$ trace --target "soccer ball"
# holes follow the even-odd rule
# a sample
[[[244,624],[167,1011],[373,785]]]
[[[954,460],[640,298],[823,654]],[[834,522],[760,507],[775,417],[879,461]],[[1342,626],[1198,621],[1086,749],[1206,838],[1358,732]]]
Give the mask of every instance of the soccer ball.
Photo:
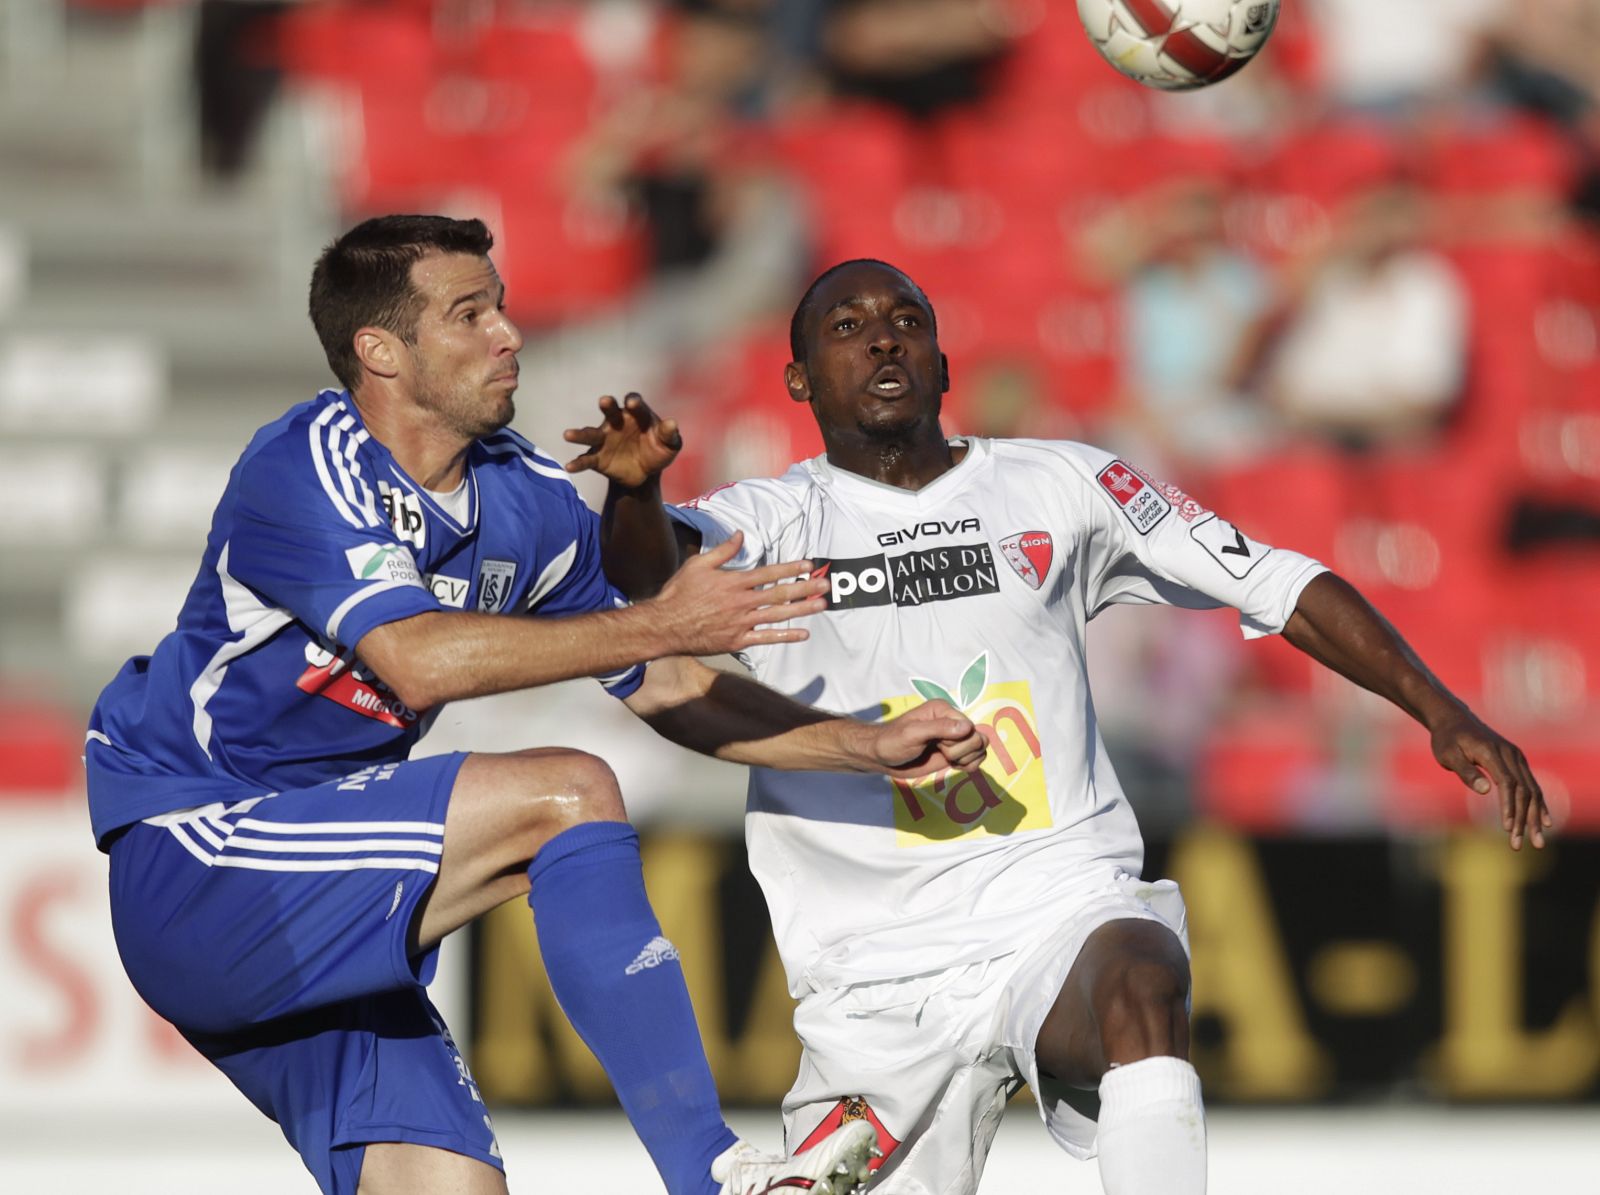
[[[1164,90],[1189,90],[1213,84],[1237,72],[1259,51],[1274,27],[1280,0],[1077,0],[1078,15],[1094,47],[1117,70],[1141,84]]]

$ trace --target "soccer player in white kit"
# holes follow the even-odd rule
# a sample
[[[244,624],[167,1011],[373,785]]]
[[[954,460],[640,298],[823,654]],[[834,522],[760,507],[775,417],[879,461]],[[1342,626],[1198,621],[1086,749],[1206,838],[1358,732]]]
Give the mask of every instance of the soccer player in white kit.
[[[827,451],[773,479],[739,481],[667,513],[655,481],[677,442],[639,399],[602,400],[603,423],[567,435],[591,449],[567,467],[597,469],[612,479],[604,523],[607,575],[636,597],[654,590],[689,552],[745,535],[735,567],[806,557],[832,582],[828,610],[811,620],[809,641],[749,649],[742,658],[765,684],[824,709],[887,717],[926,697],[944,697],[978,723],[991,747],[983,766],[913,781],[752,769],[746,826],[750,861],[767,897],[804,1047],[799,1077],[784,1106],[788,1147],[797,1150],[851,1118],[873,1122],[885,1155],[872,1190],[917,1195],[973,1193],[1006,1101],[1026,1080],[1056,1141],[1077,1158],[1097,1156],[1108,1195],[1191,1195],[1205,1190],[1206,1146],[1200,1083],[1187,1059],[1189,972],[1183,901],[1173,882],[1141,879],[1143,842],[1097,731],[1085,670],[1085,623],[1113,602],[1237,608],[1246,638],[1282,633],[1299,649],[1397,704],[1428,728],[1437,760],[1481,794],[1497,789],[1511,846],[1542,845],[1550,817],[1524,756],[1448,692],[1356,590],[1312,559],[1258,542],[1199,503],[1096,447],[1066,442],[945,438],[937,418],[949,377],[929,300],[908,276],[880,261],[849,261],[818,278],[795,313],[787,390],[814,410]],[[1072,1089],[1099,1089],[1098,1122],[1068,1102]]]

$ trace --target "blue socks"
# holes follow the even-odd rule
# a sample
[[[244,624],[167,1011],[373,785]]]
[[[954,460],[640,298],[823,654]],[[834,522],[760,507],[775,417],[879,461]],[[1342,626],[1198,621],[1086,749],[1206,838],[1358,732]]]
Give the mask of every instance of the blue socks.
[[[604,1068],[633,1127],[650,1154],[671,1195],[714,1195],[718,1188],[710,1176],[711,1161],[737,1141],[724,1121],[675,948],[662,934],[644,889],[637,833],[625,822],[590,822],[563,831],[543,847],[529,867],[530,896],[542,958],[554,993],[566,1016]]]

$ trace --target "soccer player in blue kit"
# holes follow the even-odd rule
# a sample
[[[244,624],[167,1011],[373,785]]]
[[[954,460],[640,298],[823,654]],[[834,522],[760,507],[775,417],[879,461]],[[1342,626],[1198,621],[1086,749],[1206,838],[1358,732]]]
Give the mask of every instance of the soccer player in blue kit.
[[[936,701],[881,725],[823,714],[688,658],[805,638],[805,631],[767,626],[821,609],[820,590],[804,560],[745,573],[720,569],[732,551],[703,555],[653,599],[628,607],[600,572],[598,518],[584,506],[562,468],[509,430],[521,337],[506,315],[483,223],[400,215],[362,223],[326,249],[312,275],[310,315],[343,391],[326,390],[257,432],[232,472],[176,630],[112,679],[92,713],[85,758],[96,843],[110,854],[110,902],[119,952],[136,989],[283,1130],[325,1193],[506,1192],[494,1130],[454,1041],[424,992],[443,936],[511,898],[528,895],[549,977],[563,1009],[602,1063],[672,1195],[800,1190],[841,1195],[864,1181],[873,1134],[858,1123],[795,1161],[765,1157],[737,1140],[722,1118],[674,948],[662,935],[643,888],[638,850],[613,774],[599,758],[563,748],[406,758],[445,702],[591,675],[667,738],[727,759],[779,767],[920,775],[983,757],[984,741],[966,717]]]

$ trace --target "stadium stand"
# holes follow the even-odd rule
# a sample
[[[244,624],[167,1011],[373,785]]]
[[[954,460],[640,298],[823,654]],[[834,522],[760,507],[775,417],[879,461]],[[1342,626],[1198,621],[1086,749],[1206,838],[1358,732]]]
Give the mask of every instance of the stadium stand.
[[[810,253],[799,272],[852,255],[889,257],[926,285],[955,367],[952,425],[974,425],[961,382],[995,368],[1035,379],[1052,426],[1095,440],[1124,403],[1115,289],[1086,266],[1077,241],[1088,220],[1165,180],[1202,175],[1225,186],[1229,242],[1283,270],[1334,234],[1344,200],[1398,174],[1427,188],[1430,242],[1453,264],[1471,300],[1472,337],[1464,392],[1428,446],[1353,455],[1293,441],[1254,459],[1176,479],[1260,538],[1305,548],[1361,583],[1450,682],[1545,743],[1578,818],[1600,810],[1600,750],[1570,730],[1600,709],[1600,638],[1578,614],[1600,600],[1600,236],[1565,210],[1577,170],[1569,137],[1538,118],[1486,105],[1406,123],[1378,110],[1349,113],[1320,101],[1317,44],[1292,11],[1247,84],[1281,99],[1269,124],[1236,136],[1174,122],[1167,101],[1126,85],[1096,60],[1067,4],[1016,4],[1020,32],[979,100],[916,120],[886,105],[777,88],[729,100],[705,160],[713,173],[776,172],[807,212]],[[81,571],[61,563],[61,544],[181,546],[191,541],[239,435],[322,377],[313,342],[299,322],[300,268],[331,228],[373,211],[427,206],[488,216],[517,317],[548,345],[580,322],[623,311],[654,287],[650,226],[628,181],[641,160],[594,172],[611,121],[659,118],[659,109],[627,103],[695,72],[678,10],[640,1],[629,46],[595,34],[594,14],[581,4],[436,6],[308,2],[288,9],[265,48],[290,81],[270,175],[225,194],[161,173],[184,152],[149,135],[182,104],[126,71],[95,71],[95,45],[134,41],[153,60],[178,58],[183,26],[166,6],[116,5],[72,33],[88,47],[75,68],[98,97],[7,118],[0,143],[31,168],[0,182],[0,194],[35,192],[8,221],[13,320],[0,333],[0,421],[22,455],[80,429],[107,449],[59,459],[78,478],[75,502],[50,512],[32,581],[0,581],[19,604],[0,641],[0,676],[57,649],[84,665],[55,697],[72,705],[93,691],[101,654],[153,631],[161,568],[130,555]],[[1197,767],[1196,807],[1252,827],[1320,820],[1328,796],[1362,782],[1395,784],[1397,825],[1464,817],[1412,757],[1381,740],[1354,761],[1329,744],[1335,712],[1304,658],[1276,643],[1250,647],[1240,711]],[[726,332],[718,352],[676,357],[661,369],[684,423],[719,434],[692,444],[673,484],[681,498],[737,473],[769,471],[816,446],[805,412],[784,401],[776,376],[787,356],[781,314],[763,310]],[[142,304],[137,235],[116,211],[150,202],[161,194],[164,287]],[[66,243],[38,195],[67,178],[100,186],[99,206],[75,210],[72,226],[102,229],[79,245]],[[57,336],[72,305],[89,312],[99,340],[63,349]],[[90,278],[87,260],[124,262],[121,277]],[[34,488],[20,468],[6,490],[22,504]],[[45,609],[66,620],[40,639]]]

